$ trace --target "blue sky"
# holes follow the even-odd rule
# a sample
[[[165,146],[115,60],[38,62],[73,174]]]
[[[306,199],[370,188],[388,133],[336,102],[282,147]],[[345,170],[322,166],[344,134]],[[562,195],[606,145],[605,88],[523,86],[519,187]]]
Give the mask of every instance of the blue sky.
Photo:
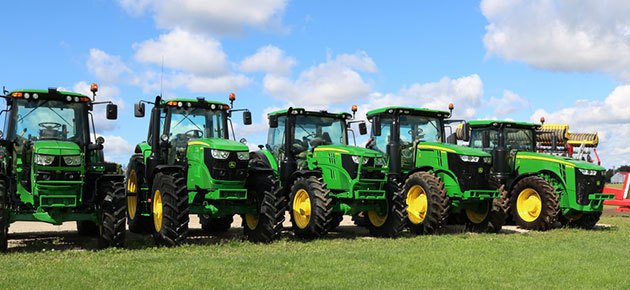
[[[630,7],[625,1],[558,1],[544,0],[522,1],[332,1],[160,0],[76,1],[4,1],[0,9],[10,15],[0,28],[4,41],[0,56],[3,67],[0,80],[7,89],[61,87],[69,90],[89,92],[89,83],[96,82],[102,87],[98,98],[113,100],[119,104],[119,121],[109,123],[102,116],[96,119],[98,134],[105,136],[109,158],[125,164],[134,146],[146,136],[148,119],[133,119],[133,102],[154,99],[162,86],[164,97],[206,97],[225,101],[230,92],[237,93],[237,106],[249,108],[254,116],[254,126],[237,126],[237,137],[245,137],[253,144],[263,143],[266,137],[265,113],[294,104],[314,109],[348,110],[353,103],[359,105],[361,118],[368,109],[394,104],[444,109],[453,101],[457,118],[492,118],[535,121],[544,115],[549,123],[569,123],[572,131],[598,131],[601,142],[599,150],[606,167],[625,164],[630,150],[630,106],[625,105],[630,96],[630,21],[627,17]],[[164,74],[160,69],[164,59]]]

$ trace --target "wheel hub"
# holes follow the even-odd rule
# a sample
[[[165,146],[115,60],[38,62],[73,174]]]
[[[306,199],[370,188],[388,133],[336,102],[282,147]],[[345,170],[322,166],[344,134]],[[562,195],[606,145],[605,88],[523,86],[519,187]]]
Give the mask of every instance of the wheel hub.
[[[406,202],[408,207],[407,208],[408,217],[410,221],[414,224],[419,224],[423,222],[426,216],[427,211],[428,207],[428,202],[426,193],[423,187],[419,185],[415,185],[410,188],[407,194]]]
[[[536,220],[540,216],[542,209],[542,200],[538,192],[531,188],[526,188],[519,193],[517,200],[517,208],[518,214],[520,218],[527,222],[531,222]]]
[[[154,225],[156,231],[160,233],[162,225],[163,217],[163,206],[161,192],[158,190],[156,190],[153,197],[152,205],[152,209]]]
[[[300,229],[305,229],[309,225],[311,214],[311,203],[310,198],[307,191],[303,189],[299,189],[296,193],[293,200],[292,204],[293,210],[293,217],[296,224]]]

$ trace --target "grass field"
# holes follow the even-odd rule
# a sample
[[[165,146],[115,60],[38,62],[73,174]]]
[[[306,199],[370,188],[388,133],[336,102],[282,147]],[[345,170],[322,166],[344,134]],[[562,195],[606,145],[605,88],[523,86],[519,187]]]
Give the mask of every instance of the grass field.
[[[187,245],[176,248],[156,248],[149,245],[134,245],[140,249],[122,250],[87,251],[81,250],[22,252],[0,255],[0,287],[8,289],[57,288],[95,289],[121,288],[142,289],[167,288],[173,289],[212,288],[266,289],[271,288],[367,288],[371,289],[450,288],[520,288],[533,289],[556,288],[597,288],[622,289],[630,287],[630,218],[606,217],[601,221],[612,226],[591,231],[567,229],[539,232],[499,234],[456,234],[436,236],[403,237],[395,240],[366,238],[357,236],[353,238],[340,238],[303,242],[286,239],[267,245],[258,245],[234,240],[204,245]]]

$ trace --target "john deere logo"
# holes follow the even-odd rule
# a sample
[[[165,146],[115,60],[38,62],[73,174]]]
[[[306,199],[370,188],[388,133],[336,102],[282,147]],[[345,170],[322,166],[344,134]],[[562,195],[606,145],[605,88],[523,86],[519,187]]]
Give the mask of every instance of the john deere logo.
[[[236,167],[236,163],[235,161],[231,161],[228,163],[228,167],[231,169],[237,168]]]

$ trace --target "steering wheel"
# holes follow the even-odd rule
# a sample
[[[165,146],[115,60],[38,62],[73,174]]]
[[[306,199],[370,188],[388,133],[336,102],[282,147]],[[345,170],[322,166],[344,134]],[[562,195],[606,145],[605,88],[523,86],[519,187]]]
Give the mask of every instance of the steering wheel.
[[[62,125],[62,124],[54,122],[40,122],[38,125],[43,128],[46,129],[57,129],[61,127]]]
[[[202,138],[203,136],[203,131],[195,129],[193,129],[185,132],[184,135],[185,135],[190,138]]]

